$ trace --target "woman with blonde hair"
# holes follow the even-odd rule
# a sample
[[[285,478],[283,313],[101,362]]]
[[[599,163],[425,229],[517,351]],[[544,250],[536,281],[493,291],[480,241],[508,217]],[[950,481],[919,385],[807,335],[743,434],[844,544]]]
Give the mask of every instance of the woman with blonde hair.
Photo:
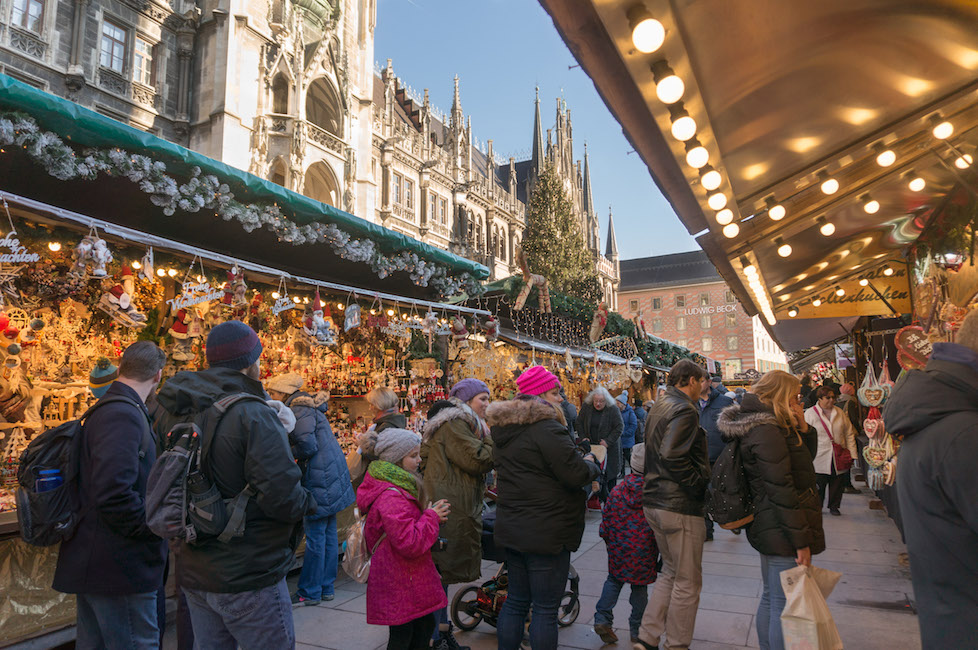
[[[599,499],[603,502],[611,489],[615,487],[621,466],[621,437],[624,427],[622,414],[608,390],[602,386],[597,386],[585,398],[576,422],[576,429],[579,438],[588,440],[593,445],[601,445],[607,449],[607,460],[605,470],[605,482]]]
[[[718,426],[726,443],[738,442],[754,509],[754,519],[747,527],[747,537],[751,546],[760,553],[763,590],[756,617],[759,643],[762,650],[782,650],[784,646],[780,616],[786,602],[780,580],[780,573],[797,565],[810,566],[811,556],[825,550],[821,511],[816,492],[816,483],[811,451],[806,444],[801,431],[809,430],[799,398],[801,381],[787,372],[775,370],[767,373],[751,386],[741,403],[729,406],[719,415]]]
[[[389,428],[405,429],[407,425],[407,419],[398,409],[399,399],[396,393],[388,387],[378,386],[367,393],[366,400],[374,408],[374,416],[371,424],[367,431],[361,434],[358,439],[358,449],[348,457],[347,463],[351,473],[354,489],[358,489],[364,479],[369,464],[378,459],[375,448],[378,435],[383,431]]]

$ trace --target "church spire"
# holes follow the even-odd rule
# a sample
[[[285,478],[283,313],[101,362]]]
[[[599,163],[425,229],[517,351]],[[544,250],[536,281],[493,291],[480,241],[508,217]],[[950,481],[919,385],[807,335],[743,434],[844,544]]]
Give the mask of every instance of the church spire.
[[[583,186],[582,188],[583,198],[583,212],[590,217],[594,218],[595,214],[592,196],[592,191],[589,164],[589,158],[587,149],[587,145],[585,142],[584,149]]]
[[[618,250],[616,237],[614,228],[612,211],[609,205],[609,220],[606,251],[605,256],[613,261],[617,261],[618,255]]]
[[[531,166],[534,175],[538,176],[542,173],[545,153],[543,146],[542,124],[540,112],[539,87],[537,85],[536,90],[535,110]]]
[[[455,75],[454,80],[454,94],[452,107],[450,117],[450,126],[455,128],[456,132],[460,132],[464,126],[463,119],[463,114],[461,105],[459,85],[459,79],[458,75]]]

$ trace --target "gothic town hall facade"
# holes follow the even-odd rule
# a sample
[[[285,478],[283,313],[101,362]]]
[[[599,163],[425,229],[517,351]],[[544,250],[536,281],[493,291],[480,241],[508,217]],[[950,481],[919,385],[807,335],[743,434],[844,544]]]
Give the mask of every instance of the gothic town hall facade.
[[[458,78],[448,115],[433,110],[427,89],[420,98],[395,75],[390,59],[382,69],[373,65],[376,0],[0,0],[0,71],[12,77],[376,223],[487,265],[495,280],[519,271],[514,252],[526,227],[526,207],[536,179],[546,165],[554,165],[577,212],[584,237],[593,255],[607,303],[616,307],[619,276],[617,245],[610,216],[604,253],[592,196],[588,156],[574,159],[571,111],[558,99],[554,125],[544,133],[539,96],[533,105],[532,154],[528,160],[502,159],[494,153],[492,140],[477,145],[471,118],[463,114]]]

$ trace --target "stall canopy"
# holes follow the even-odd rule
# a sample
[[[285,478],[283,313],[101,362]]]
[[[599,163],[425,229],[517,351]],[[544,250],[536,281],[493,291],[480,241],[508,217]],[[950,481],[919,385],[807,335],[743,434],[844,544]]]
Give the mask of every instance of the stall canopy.
[[[358,240],[390,259],[405,252],[444,275],[480,280],[489,276],[487,267],[382,227],[248,173],[39,90],[0,74],[0,116],[12,121],[23,116],[38,133],[23,147],[7,147],[0,159],[0,189],[114,223],[191,244],[196,244],[302,275],[311,275],[329,280],[348,280],[356,276],[365,288],[392,290],[409,295],[433,295],[437,281],[425,285],[412,281],[403,269],[386,274],[364,272],[367,253],[351,249],[350,254],[335,254],[324,242],[294,243],[281,235],[285,226],[332,225],[344,240]],[[251,213],[240,219],[214,209],[187,210],[180,206],[170,215],[161,208],[155,195],[122,172],[124,162],[91,180],[73,176],[65,179],[54,152],[61,143],[69,145],[81,159],[91,150],[137,154],[161,163],[179,187],[210,174],[226,187],[238,204],[263,208],[276,205],[282,216],[273,229],[264,224],[245,224]],[[46,131],[59,140],[53,144],[43,135]],[[1,133],[15,139],[21,136]]]
[[[570,49],[587,72],[686,228],[692,233],[750,313],[759,313],[785,349],[816,344],[791,334],[795,321],[809,318],[897,314],[911,311],[905,253],[954,201],[972,200],[978,137],[978,3],[964,0],[822,0],[818,2],[786,2],[782,0],[670,2],[666,0],[540,0]]]

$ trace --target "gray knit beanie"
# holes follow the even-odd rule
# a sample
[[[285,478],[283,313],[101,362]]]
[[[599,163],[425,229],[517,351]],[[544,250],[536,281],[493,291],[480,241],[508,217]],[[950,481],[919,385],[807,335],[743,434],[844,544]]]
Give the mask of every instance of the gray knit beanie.
[[[633,471],[638,474],[644,475],[645,471],[645,443],[637,443],[632,449],[630,461],[630,466]]]
[[[387,462],[398,463],[416,447],[420,446],[422,441],[421,436],[414,432],[406,429],[390,428],[382,431],[377,437],[374,450],[379,459]]]

